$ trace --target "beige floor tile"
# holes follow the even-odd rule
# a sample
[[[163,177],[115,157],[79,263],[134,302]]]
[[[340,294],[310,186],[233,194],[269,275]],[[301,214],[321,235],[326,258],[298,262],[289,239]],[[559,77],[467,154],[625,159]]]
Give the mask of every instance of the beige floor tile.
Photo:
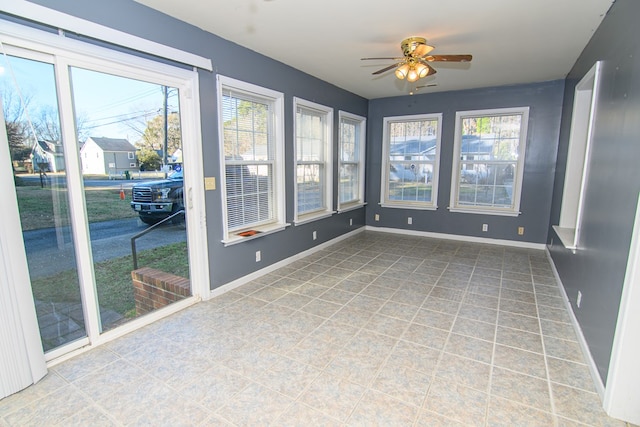
[[[492,372],[491,387],[491,395],[500,397],[518,402],[528,406],[534,407],[545,412],[551,412],[551,408],[548,382],[544,380],[498,367],[494,367]]]
[[[249,426],[258,425],[268,425],[272,423],[288,409],[293,404],[293,400],[288,398],[283,395],[257,384],[251,384],[246,388],[234,396],[234,398],[221,408],[216,411],[218,415],[235,425]]]
[[[449,337],[444,350],[449,353],[486,363],[490,363],[492,358],[493,344],[492,342],[452,333]]]
[[[365,387],[327,373],[323,373],[316,378],[298,400],[301,403],[303,403],[321,412],[326,415],[340,420],[344,422],[348,418],[366,390]]]
[[[548,427],[554,425],[554,418],[551,413],[542,411],[513,401],[494,396],[491,396],[489,404],[487,426],[494,427],[510,427],[517,426],[540,427]]]
[[[493,365],[533,376],[546,380],[547,374],[544,355],[527,351],[512,347],[496,344],[494,354]]]
[[[538,334],[531,333],[515,329],[498,326],[496,337],[496,343],[518,348],[525,350],[542,354],[543,350],[541,336]]]
[[[368,390],[360,401],[353,412],[348,421],[348,426],[359,426],[366,427],[378,425],[381,426],[391,426],[412,425],[418,413],[418,408],[407,404],[382,393],[372,390]]]
[[[462,385],[437,379],[431,384],[425,405],[425,409],[455,420],[469,426],[483,426],[485,422],[488,397],[486,393],[466,387]]]
[[[548,357],[547,360],[550,381],[591,392],[595,392],[594,384],[590,372],[589,367],[585,364],[573,362],[561,359],[557,359],[552,357]]]
[[[445,353],[438,364],[435,374],[438,379],[445,380],[450,382],[459,384],[485,392],[487,393],[490,379],[491,367],[489,364],[479,362],[471,359],[465,358],[451,354]]]
[[[597,426],[618,426],[623,427],[625,423],[611,418],[607,416],[603,409],[599,398],[597,394],[565,386],[558,384],[552,383],[552,390],[555,409],[559,415],[568,419],[578,421],[585,424]]]

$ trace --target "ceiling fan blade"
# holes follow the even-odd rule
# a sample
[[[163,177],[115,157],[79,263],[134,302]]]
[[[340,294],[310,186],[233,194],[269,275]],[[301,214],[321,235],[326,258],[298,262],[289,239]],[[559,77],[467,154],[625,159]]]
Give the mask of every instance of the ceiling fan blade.
[[[459,55],[430,55],[423,58],[425,60],[431,62],[470,62],[472,59],[472,55],[464,54]]]
[[[431,52],[435,48],[432,46],[424,44],[418,44],[412,53],[412,56],[417,57],[421,57],[426,55]]]
[[[400,60],[405,59],[402,57],[368,57],[364,58],[361,58],[361,60]]]
[[[396,63],[398,64],[393,64],[389,66],[374,72],[371,74],[376,75],[381,74],[392,69],[397,67],[403,63]]]

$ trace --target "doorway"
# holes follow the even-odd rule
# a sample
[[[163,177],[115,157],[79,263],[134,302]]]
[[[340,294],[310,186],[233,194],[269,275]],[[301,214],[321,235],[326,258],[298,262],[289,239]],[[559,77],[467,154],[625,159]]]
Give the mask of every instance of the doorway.
[[[104,341],[105,336],[132,322],[145,323],[144,316],[164,305],[144,307],[134,281],[134,256],[138,268],[161,271],[182,280],[184,290],[175,300],[187,305],[208,291],[208,271],[203,259],[206,249],[203,215],[196,194],[203,194],[200,138],[196,72],[148,61],[96,47],[88,47],[94,55],[82,55],[54,44],[12,41],[2,43],[1,74],[4,113],[12,163],[0,167],[12,168],[20,221],[14,226],[21,230],[27,260],[28,270],[42,346],[48,361],[78,348]],[[181,215],[153,226],[141,219],[131,199],[133,186],[158,187],[157,197],[167,196],[161,187],[168,181],[181,186],[179,205]],[[144,288],[149,300],[157,300],[149,289]],[[179,168],[182,180],[170,178]],[[136,236],[136,254],[132,253],[132,238]]]

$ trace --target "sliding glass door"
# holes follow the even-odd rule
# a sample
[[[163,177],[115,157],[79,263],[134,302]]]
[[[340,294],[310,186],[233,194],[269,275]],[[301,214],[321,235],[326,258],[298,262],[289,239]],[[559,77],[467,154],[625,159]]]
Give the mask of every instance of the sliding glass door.
[[[184,156],[183,134],[193,135],[194,105],[186,95],[193,80],[123,63],[72,54],[45,46],[25,48],[17,45],[2,44],[4,54],[0,60],[3,109],[12,162],[0,166],[12,169],[17,197],[23,241],[14,243],[25,247],[33,297],[44,351],[56,355],[97,340],[103,333],[157,309],[191,297],[188,234],[192,222],[185,178],[202,168],[190,168],[189,156]],[[143,191],[151,197],[146,204],[132,201],[132,193]],[[155,275],[164,277],[165,283],[153,285]],[[184,114],[182,104],[191,104]],[[147,209],[155,210],[151,220]],[[194,137],[189,143],[200,144]],[[132,238],[137,249],[132,251]]]

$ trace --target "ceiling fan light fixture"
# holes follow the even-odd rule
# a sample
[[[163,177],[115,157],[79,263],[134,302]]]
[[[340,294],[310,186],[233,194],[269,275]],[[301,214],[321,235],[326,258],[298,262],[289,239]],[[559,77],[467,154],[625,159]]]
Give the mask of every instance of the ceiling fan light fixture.
[[[429,67],[425,64],[421,63],[417,63],[416,65],[416,69],[418,76],[418,78],[422,78],[426,77],[429,73]]]
[[[411,66],[407,74],[407,81],[412,82],[414,82],[418,80],[419,78],[419,74],[415,66]]]
[[[401,80],[405,78],[408,74],[410,70],[410,65],[406,63],[396,69],[395,74],[397,78]]]

